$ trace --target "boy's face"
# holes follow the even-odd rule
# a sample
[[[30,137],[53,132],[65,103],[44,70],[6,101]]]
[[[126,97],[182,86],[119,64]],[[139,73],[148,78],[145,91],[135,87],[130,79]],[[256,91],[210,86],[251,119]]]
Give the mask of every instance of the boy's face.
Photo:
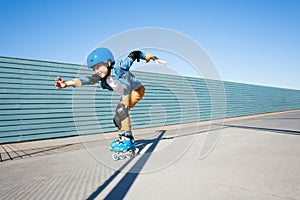
[[[100,63],[99,63],[93,67],[93,69],[98,76],[102,78],[104,78],[108,73],[108,65],[102,62]]]

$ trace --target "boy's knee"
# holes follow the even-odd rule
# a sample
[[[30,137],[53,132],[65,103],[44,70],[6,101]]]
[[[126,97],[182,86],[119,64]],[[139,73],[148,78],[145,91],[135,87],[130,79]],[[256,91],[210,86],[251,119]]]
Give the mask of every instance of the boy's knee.
[[[115,115],[113,119],[115,126],[117,126],[119,129],[122,125],[121,124],[123,120],[127,118],[129,115],[128,107],[125,105],[121,103],[120,102],[117,106]]]

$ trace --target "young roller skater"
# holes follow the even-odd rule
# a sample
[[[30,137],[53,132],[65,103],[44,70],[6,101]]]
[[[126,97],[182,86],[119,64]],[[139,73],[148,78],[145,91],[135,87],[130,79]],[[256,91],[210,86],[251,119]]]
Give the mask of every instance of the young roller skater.
[[[55,84],[58,89],[62,89],[70,86],[79,87],[86,85],[91,85],[99,82],[101,87],[108,90],[117,92],[122,96],[116,108],[113,121],[118,130],[119,139],[110,143],[110,150],[114,151],[113,158],[114,160],[123,159],[127,156],[133,156],[137,153],[138,149],[136,148],[134,138],[131,130],[129,110],[135,106],[137,102],[143,98],[145,92],[145,88],[142,84],[129,70],[134,61],[139,62],[141,58],[147,62],[151,60],[157,63],[166,65],[167,63],[148,53],[145,53],[141,51],[132,51],[125,59],[115,60],[111,51],[106,48],[97,48],[88,55],[87,60],[87,67],[93,70],[95,74],[91,76],[75,78],[65,82],[60,76],[55,80]]]

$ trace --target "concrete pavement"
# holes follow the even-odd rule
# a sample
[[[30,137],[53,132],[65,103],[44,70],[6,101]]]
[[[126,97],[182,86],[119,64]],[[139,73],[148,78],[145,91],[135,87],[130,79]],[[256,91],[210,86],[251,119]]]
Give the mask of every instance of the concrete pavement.
[[[107,152],[106,148],[110,141],[115,137],[115,133],[51,140],[1,145],[0,180],[0,199],[146,199],[277,199],[300,199],[300,110],[229,119],[222,121],[206,122],[138,130],[134,131],[141,153],[136,157],[115,162],[111,158],[111,152]]]

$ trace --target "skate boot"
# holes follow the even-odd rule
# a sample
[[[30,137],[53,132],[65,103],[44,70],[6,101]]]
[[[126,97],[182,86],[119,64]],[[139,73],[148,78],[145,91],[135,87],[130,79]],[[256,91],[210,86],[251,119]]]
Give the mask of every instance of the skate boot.
[[[127,157],[132,157],[136,155],[138,151],[138,148],[136,148],[134,139],[131,132],[130,131],[126,132],[127,131],[122,131],[121,130],[119,139],[114,141],[110,144],[110,146],[111,150],[115,153],[112,156],[113,160],[125,159]]]
[[[119,138],[118,139],[111,142],[108,148],[109,151],[113,151],[114,148],[120,144],[124,142],[125,138],[125,133],[126,131],[121,130],[119,134]]]

